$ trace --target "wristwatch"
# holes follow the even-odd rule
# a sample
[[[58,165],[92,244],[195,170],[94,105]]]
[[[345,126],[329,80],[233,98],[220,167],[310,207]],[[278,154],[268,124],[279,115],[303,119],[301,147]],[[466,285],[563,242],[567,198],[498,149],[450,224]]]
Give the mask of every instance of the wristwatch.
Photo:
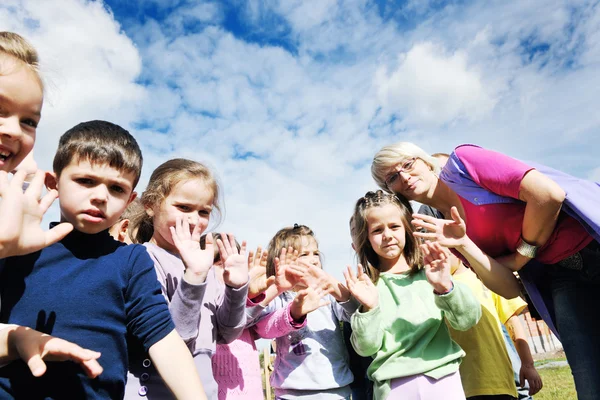
[[[517,245],[516,251],[523,256],[529,258],[535,258],[539,246],[535,246],[528,243],[521,237]]]

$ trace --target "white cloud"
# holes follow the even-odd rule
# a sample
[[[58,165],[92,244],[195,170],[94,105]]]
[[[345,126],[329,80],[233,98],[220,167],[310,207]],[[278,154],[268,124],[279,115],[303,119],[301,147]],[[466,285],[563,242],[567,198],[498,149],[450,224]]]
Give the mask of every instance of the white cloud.
[[[449,55],[444,49],[431,43],[418,43],[406,53],[400,56],[398,68],[389,73],[385,67],[377,71],[375,81],[382,104],[393,112],[398,113],[400,117],[407,120],[407,124],[441,125],[460,118],[470,120],[480,119],[490,113],[495,103],[492,93],[488,93],[476,68],[470,67],[467,62],[467,54],[463,51],[456,51]]]

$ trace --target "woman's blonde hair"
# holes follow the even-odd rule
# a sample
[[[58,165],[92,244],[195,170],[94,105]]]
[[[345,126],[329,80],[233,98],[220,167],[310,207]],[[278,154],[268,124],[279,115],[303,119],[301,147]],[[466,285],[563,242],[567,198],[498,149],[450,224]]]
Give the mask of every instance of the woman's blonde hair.
[[[295,250],[301,251],[303,244],[303,238],[311,238],[316,242],[318,247],[318,242],[314,233],[310,228],[304,225],[295,224],[293,227],[287,227],[279,230],[270,241],[268,246],[267,267],[267,276],[271,276],[275,275],[275,258],[280,256],[281,249],[291,247]]]
[[[220,191],[218,183],[209,168],[201,163],[187,159],[178,158],[166,161],[154,170],[147,186],[141,197],[141,202],[143,206],[143,210],[136,215],[132,220],[132,232],[136,232],[134,239],[134,243],[144,243],[149,241],[152,237],[154,233],[153,218],[148,214],[148,210],[156,205],[161,204],[176,186],[180,182],[193,179],[200,179],[204,181],[212,192],[213,198],[213,210],[215,210],[219,219],[221,210],[219,204]]]
[[[2,31],[0,34],[0,54],[5,54],[14,58],[22,63],[30,69],[34,74],[43,90],[44,87],[39,70],[39,56],[37,51],[28,41],[18,34],[12,32]]]
[[[424,161],[431,169],[435,174],[439,174],[440,169],[438,160],[427,153],[421,148],[410,142],[398,142],[384,147],[376,153],[373,159],[371,167],[371,173],[378,186],[386,192],[391,193],[385,182],[387,175],[393,167],[401,163],[410,158],[418,158]]]
[[[375,284],[378,280],[380,272],[380,261],[379,257],[373,248],[369,240],[369,233],[367,219],[367,214],[370,209],[378,207],[382,207],[389,204],[396,206],[400,210],[402,221],[405,231],[405,244],[403,253],[407,263],[411,268],[411,273],[415,273],[422,267],[422,255],[419,248],[419,243],[413,234],[413,228],[411,222],[413,210],[408,201],[393,194],[387,193],[381,190],[375,192],[369,191],[356,202],[353,215],[350,220],[350,231],[359,263],[361,263],[366,272]]]

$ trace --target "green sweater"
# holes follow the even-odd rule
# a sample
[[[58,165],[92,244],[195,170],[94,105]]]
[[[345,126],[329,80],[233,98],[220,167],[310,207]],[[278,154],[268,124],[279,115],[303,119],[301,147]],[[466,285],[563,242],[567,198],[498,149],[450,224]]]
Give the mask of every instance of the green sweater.
[[[443,320],[444,316],[453,328],[460,330],[467,330],[478,322],[481,315],[481,306],[468,287],[458,282],[454,282],[454,289],[447,295],[435,295],[431,286],[427,280],[423,269],[414,275],[402,274],[382,273],[377,284],[379,295],[379,306],[367,312],[356,311],[351,320],[352,332],[351,341],[358,355],[374,357],[367,374],[374,382],[375,400],[385,399],[390,391],[390,379],[423,374],[435,379],[439,379],[458,370],[461,358],[466,354],[451,338]]]

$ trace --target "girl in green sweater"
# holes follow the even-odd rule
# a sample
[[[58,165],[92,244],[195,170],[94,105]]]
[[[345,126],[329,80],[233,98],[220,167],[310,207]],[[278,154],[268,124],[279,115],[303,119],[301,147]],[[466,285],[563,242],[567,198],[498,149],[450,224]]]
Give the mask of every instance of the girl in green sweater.
[[[353,243],[361,264],[367,266],[365,273],[359,263],[357,276],[349,267],[345,274],[348,289],[363,306],[351,317],[352,344],[359,355],[374,357],[367,374],[374,383],[375,400],[401,398],[427,400],[445,400],[465,399],[458,370],[464,352],[450,337],[444,319],[456,330],[466,330],[476,324],[481,315],[481,306],[468,287],[452,281],[449,251],[435,243],[426,243],[419,246],[410,223],[412,212],[410,204],[404,203],[395,196],[379,190],[367,194],[357,201],[351,221]]]

